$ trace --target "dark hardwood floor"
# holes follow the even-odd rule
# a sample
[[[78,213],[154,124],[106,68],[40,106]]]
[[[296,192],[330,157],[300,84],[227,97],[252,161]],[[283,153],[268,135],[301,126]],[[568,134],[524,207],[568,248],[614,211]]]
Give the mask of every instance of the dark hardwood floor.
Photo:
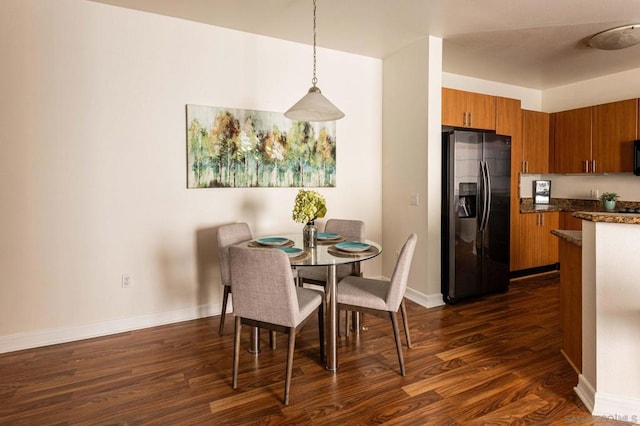
[[[0,425],[55,425],[156,424],[160,425],[205,424],[408,424],[451,425],[496,424],[574,425],[613,424],[611,420],[592,417],[574,393],[577,376],[560,353],[558,276],[554,274],[514,281],[509,292],[428,310],[409,301],[407,305],[413,348],[404,350],[407,376],[400,375],[389,321],[369,316],[364,319],[368,329],[359,336],[340,337],[338,349],[340,369],[334,376],[319,365],[315,317],[306,324],[297,341],[289,407],[282,404],[286,351],[286,338],[279,334],[275,352],[268,348],[267,333],[263,333],[263,350],[257,357],[243,350],[240,357],[240,371],[237,391],[231,388],[233,322],[229,316],[223,338],[217,335],[219,316],[82,341],[0,355]],[[244,327],[242,347],[248,347],[249,329]]]

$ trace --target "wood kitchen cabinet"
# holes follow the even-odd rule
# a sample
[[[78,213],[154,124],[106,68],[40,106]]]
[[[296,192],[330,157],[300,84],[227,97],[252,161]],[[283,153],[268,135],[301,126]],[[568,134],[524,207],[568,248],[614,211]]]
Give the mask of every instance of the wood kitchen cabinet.
[[[455,127],[467,127],[488,130],[495,130],[497,134],[511,136],[511,194],[510,217],[510,270],[515,271],[518,266],[518,250],[520,206],[519,191],[519,183],[520,161],[522,157],[522,112],[520,100],[502,97],[497,97],[446,88],[442,88],[442,124]],[[469,122],[469,112],[471,117]]]
[[[518,256],[517,248],[520,210],[519,187],[519,174],[520,162],[519,160],[522,156],[522,117],[521,100],[501,97],[496,97],[496,133],[511,136],[511,193],[510,216],[510,271],[517,270]]]
[[[554,229],[559,229],[560,212],[545,212],[543,213],[527,213],[519,215],[519,228],[517,248],[518,248],[518,269],[526,269],[554,264],[558,262],[558,239],[550,233]]]
[[[559,229],[566,230],[575,230],[582,231],[582,220],[577,218],[573,217],[573,212],[568,211],[560,212],[560,225]]]
[[[560,309],[562,336],[562,352],[577,373],[582,373],[582,254],[582,247],[563,239],[559,239],[559,259],[561,264],[560,275]]]
[[[549,173],[549,143],[550,121],[548,113],[526,110],[522,110],[522,159],[519,172],[524,173]]]
[[[609,172],[633,172],[633,161],[632,150],[633,142],[637,137],[638,99],[628,100],[593,106],[592,117],[592,172],[604,173]]]
[[[626,100],[555,113],[553,115],[554,130],[553,135],[554,173],[604,173],[633,172],[632,155],[632,145],[638,134],[638,99]]]
[[[554,151],[554,172],[559,173],[583,173],[587,172],[587,162],[591,160],[591,107],[586,107],[555,113],[553,114],[554,122],[554,133],[553,137]]]
[[[442,88],[442,125],[446,125],[456,127],[466,127],[475,129],[496,130],[496,98],[493,96],[469,92],[447,88]]]

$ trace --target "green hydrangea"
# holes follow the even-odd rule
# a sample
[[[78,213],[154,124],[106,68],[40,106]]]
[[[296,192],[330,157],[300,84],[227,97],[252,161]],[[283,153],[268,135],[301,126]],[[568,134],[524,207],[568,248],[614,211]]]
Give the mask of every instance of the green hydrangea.
[[[325,198],[317,192],[312,190],[305,190],[301,189],[296,196],[294,208],[292,213],[292,217],[295,222],[306,223],[313,221],[318,218],[323,218],[327,212]]]

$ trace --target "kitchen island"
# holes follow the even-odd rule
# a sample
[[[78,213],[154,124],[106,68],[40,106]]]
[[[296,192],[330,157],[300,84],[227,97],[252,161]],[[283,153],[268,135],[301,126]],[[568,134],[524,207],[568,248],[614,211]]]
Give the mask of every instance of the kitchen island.
[[[640,214],[596,212],[575,212],[574,216],[583,220],[581,238],[582,358],[582,365],[575,391],[593,415],[603,416],[636,423],[640,422],[640,228]]]

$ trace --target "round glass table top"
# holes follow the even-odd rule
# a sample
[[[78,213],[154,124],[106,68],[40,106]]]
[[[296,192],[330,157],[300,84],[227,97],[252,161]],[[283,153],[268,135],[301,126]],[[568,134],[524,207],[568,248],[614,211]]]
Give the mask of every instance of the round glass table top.
[[[271,248],[282,248],[289,256],[292,266],[323,266],[353,263],[373,258],[382,252],[382,246],[374,241],[363,239],[346,238],[342,236],[329,239],[318,239],[316,247],[312,248],[304,247],[302,233],[277,234],[256,238],[248,243],[251,247]],[[283,241],[282,245],[274,245],[273,241]]]

